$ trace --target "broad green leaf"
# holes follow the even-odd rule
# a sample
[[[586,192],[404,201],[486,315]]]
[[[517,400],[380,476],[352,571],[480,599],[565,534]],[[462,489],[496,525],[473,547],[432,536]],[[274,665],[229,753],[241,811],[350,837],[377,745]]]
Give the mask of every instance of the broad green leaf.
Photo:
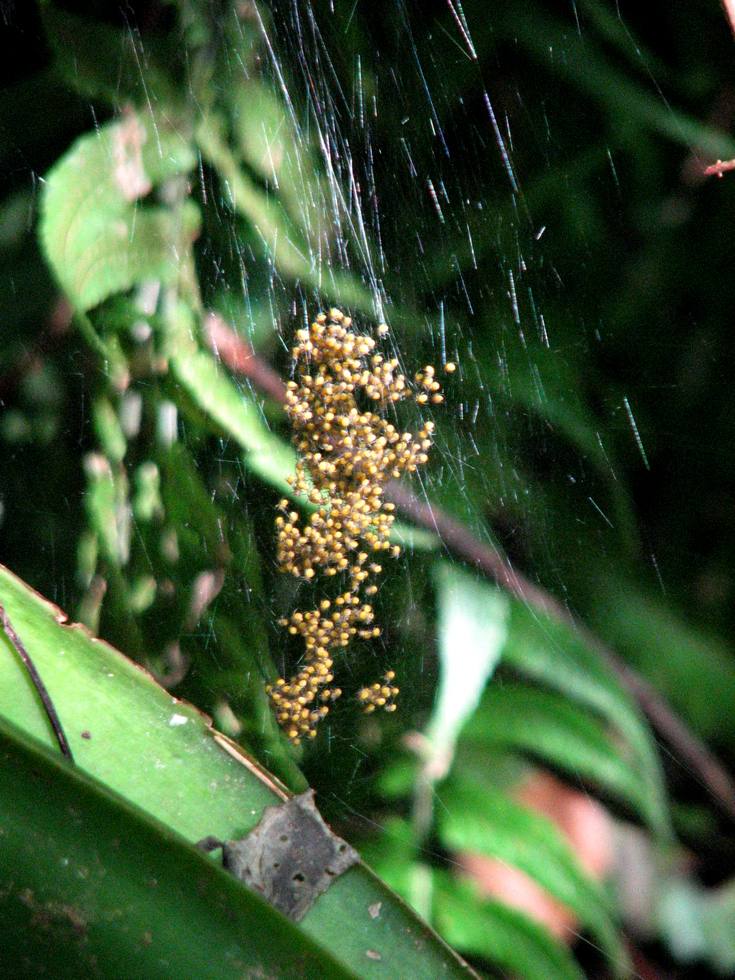
[[[0,600],[44,681],[63,724],[79,770],[104,784],[193,843],[210,834],[223,839],[239,839],[256,825],[264,807],[282,800],[285,794],[279,783],[234,743],[213,730],[198,710],[166,693],[144,670],[102,641],[93,639],[81,626],[67,625],[63,614],[5,569],[0,568]],[[467,968],[362,864],[342,875],[309,912],[299,927],[323,946],[347,969],[367,977],[411,975],[428,978],[467,975]],[[56,744],[35,691],[5,634],[0,635],[0,717],[53,748]],[[374,918],[368,910],[378,903],[382,912]],[[378,952],[380,960],[367,955],[367,950]]]
[[[436,807],[439,835],[442,844],[453,851],[477,853],[507,862],[527,874],[557,899],[572,910],[582,924],[592,932],[603,949],[615,974],[625,971],[626,957],[612,917],[610,905],[600,887],[585,875],[572,851],[557,829],[549,820],[523,807],[487,784],[480,786],[460,779],[457,773],[444,785],[440,804]]]
[[[498,591],[488,590],[486,583],[449,562],[440,562],[435,566],[434,573],[438,595],[438,634],[441,672],[435,703],[426,731],[432,754],[439,763],[442,776],[448,771],[457,737],[464,723],[476,708],[482,693],[500,658],[507,634],[509,599]]]
[[[446,873],[434,872],[434,924],[447,941],[464,953],[481,957],[510,971],[513,975],[531,980],[581,980],[583,974],[564,945],[554,940],[547,931],[518,911],[497,901],[481,897],[470,884],[451,877]]]
[[[196,161],[191,145],[173,125],[149,116],[130,115],[79,138],[47,175],[43,191],[40,237],[48,261],[58,281],[77,310],[84,313],[115,293],[126,291],[137,283],[150,280],[172,282],[178,277],[182,254],[198,230],[199,217],[196,205],[187,199],[178,208],[140,203],[157,184],[190,172]]]
[[[519,685],[505,684],[491,687],[484,696],[480,707],[463,731],[463,738],[483,745],[515,748],[563,769],[572,776],[592,781],[606,791],[623,799],[646,816],[648,791],[633,754],[625,744],[617,745],[608,737],[599,722],[567,698],[550,692]]]
[[[0,869],[0,913],[3,923],[3,962],[11,975],[67,977],[127,975],[143,978],[166,976],[228,978],[271,975],[350,977],[357,973],[337,963],[332,954],[185,840],[0,719],[0,823],[3,840],[3,860]]]
[[[77,766],[194,842],[209,834],[226,838],[240,836],[256,824],[259,810],[276,799],[268,777],[256,778],[218,746],[204,716],[159,687],[150,675],[102,641],[92,638],[81,626],[65,625],[64,615],[5,570],[0,570],[0,600],[33,660],[57,708],[71,746]],[[50,746],[56,745],[45,715],[27,675],[4,635],[0,635],[0,715]],[[247,808],[242,805],[243,795],[251,802]],[[235,808],[240,811],[234,825],[232,818]]]

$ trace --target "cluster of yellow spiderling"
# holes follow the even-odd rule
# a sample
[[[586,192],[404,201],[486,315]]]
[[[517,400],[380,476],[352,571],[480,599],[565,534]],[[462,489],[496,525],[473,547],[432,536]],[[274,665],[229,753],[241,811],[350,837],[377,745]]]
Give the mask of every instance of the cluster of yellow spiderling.
[[[433,367],[427,365],[410,383],[398,369],[398,361],[378,353],[374,338],[351,331],[352,320],[333,308],[326,314],[320,314],[310,328],[297,331],[297,344],[293,349],[297,380],[287,385],[286,406],[299,456],[292,484],[295,494],[305,498],[316,508],[305,521],[284,499],[279,503],[277,556],[281,570],[306,580],[343,575],[345,585],[335,600],[323,599],[312,612],[296,612],[280,622],[292,635],[302,637],[305,647],[301,668],[289,679],[280,678],[267,688],[278,721],[292,742],[316,735],[316,727],[342,690],[333,686],[334,650],[348,645],[353,638],[371,639],[380,635],[371,604],[360,597],[374,595],[378,588],[368,580],[382,571],[375,554],[388,551],[396,558],[401,549],[389,542],[395,506],[383,499],[385,483],[426,463],[432,442],[433,422],[426,422],[417,433],[401,432],[385,417],[388,408],[411,396],[420,404],[439,404],[443,400]],[[395,710],[394,672],[388,671],[383,682],[361,689],[357,696],[365,711]],[[388,328],[383,323],[376,329],[379,337],[387,336]]]
[[[390,670],[384,674],[384,683],[377,682],[367,687],[361,688],[357,694],[357,699],[363,706],[364,713],[372,713],[376,708],[381,707],[388,712],[396,711],[395,697],[399,694],[399,688],[391,683],[395,677],[394,671]]]

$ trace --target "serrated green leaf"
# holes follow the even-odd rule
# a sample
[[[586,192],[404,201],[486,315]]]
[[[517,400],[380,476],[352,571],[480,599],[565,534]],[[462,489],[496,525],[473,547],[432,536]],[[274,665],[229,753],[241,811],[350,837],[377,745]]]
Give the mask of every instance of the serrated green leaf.
[[[591,930],[605,952],[615,973],[625,972],[626,956],[612,916],[610,905],[600,887],[585,875],[570,848],[556,827],[544,817],[530,811],[487,785],[480,787],[452,776],[444,787],[441,796],[442,805],[437,807],[439,837],[444,845],[454,851],[477,853],[505,861],[527,874],[553,896],[572,910],[582,924]]]
[[[177,209],[154,205],[141,207],[140,202],[158,183],[191,171],[196,161],[191,145],[174,127],[151,118],[132,115],[79,138],[47,175],[43,191],[39,234],[46,257],[59,283],[77,310],[84,313],[110,296],[145,280],[174,281],[178,275],[182,250],[198,230],[199,212],[193,201],[185,200]]]
[[[557,941],[544,929],[521,913],[500,902],[481,897],[470,884],[451,877],[447,873],[434,872],[434,923],[447,941],[464,953],[481,957],[510,971],[513,975],[533,980],[581,980],[583,973],[565,947]]]
[[[251,169],[276,190],[290,217],[297,224],[301,234],[312,250],[327,242],[334,233],[334,223],[328,197],[329,189],[321,184],[319,159],[304,132],[299,130],[284,101],[282,94],[255,76],[232,93],[232,113],[234,133],[242,158]]]

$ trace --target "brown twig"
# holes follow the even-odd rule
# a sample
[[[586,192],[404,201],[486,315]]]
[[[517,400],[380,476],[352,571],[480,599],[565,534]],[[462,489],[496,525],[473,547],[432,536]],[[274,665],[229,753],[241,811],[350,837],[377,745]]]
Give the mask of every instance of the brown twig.
[[[24,665],[39,696],[62,753],[72,762],[74,761],[70,747],[57,712],[49,694],[32,660],[20,638],[14,628],[4,607],[0,603],[0,624],[5,634]]]
[[[248,378],[256,388],[282,404],[285,402],[286,389],[284,383],[276,371],[256,355],[248,343],[236,333],[226,321],[216,313],[209,313],[204,322],[204,332],[206,340],[215,353],[232,372]]]
[[[715,175],[721,178],[727,172],[735,170],[735,160],[723,161],[719,160],[714,163],[706,167],[704,171],[704,176],[711,176]]]
[[[723,176],[723,162],[718,159],[715,163],[710,152],[695,142],[690,148],[690,152],[681,164],[680,177],[683,188],[697,188],[711,175]],[[735,115],[735,89],[729,85],[723,85],[716,95],[705,122],[706,128],[725,133],[731,131]],[[686,202],[691,206],[691,197],[686,194]],[[677,195],[684,200],[681,194]]]
[[[438,507],[420,499],[403,484],[393,481],[386,487],[386,499],[394,503],[402,515],[435,534],[452,554],[478,569],[502,588],[538,612],[571,627],[614,673],[622,685],[637,701],[653,726],[679,756],[700,778],[721,808],[730,818],[735,819],[735,782],[710,750],[674,711],[659,692],[582,624],[552,595],[517,571],[499,551],[484,544],[465,526]],[[258,388],[281,403],[285,401],[285,386],[278,374],[253,351],[222,318],[211,315],[207,320],[207,336],[213,349],[231,371],[246,377]]]

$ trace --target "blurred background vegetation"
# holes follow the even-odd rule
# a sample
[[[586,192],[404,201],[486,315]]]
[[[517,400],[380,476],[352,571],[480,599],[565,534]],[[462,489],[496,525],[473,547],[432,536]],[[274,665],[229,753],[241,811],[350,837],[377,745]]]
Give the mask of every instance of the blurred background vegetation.
[[[732,33],[718,3],[504,2],[251,3],[247,0],[142,0],[125,4],[81,2],[2,4],[0,268],[0,561],[207,713],[296,789],[301,767],[327,814],[373,866],[479,968],[540,976],[607,975],[628,956],[645,976],[684,976],[695,964],[716,976],[735,969],[734,817],[676,745],[657,741],[638,707],[584,636],[526,606],[457,561],[424,530],[385,577],[375,606],[384,634],[375,648],[348,650],[339,677],[350,691],[394,666],[403,691],[396,715],[363,717],[345,696],[308,750],[286,747],[270,716],[263,685],[295,660],[276,623],[309,594],[275,568],[273,517],[290,465],[284,412],[248,369],[212,354],[207,325],[215,324],[287,379],[291,332],[323,307],[339,305],[367,329],[384,318],[406,370],[454,359],[424,492],[551,595],[656,688],[727,769],[735,766],[735,455],[732,451],[735,287],[728,246],[735,201],[735,177],[704,178],[707,164],[735,156]],[[538,905],[511,912],[507,863],[533,878],[572,912],[537,926]],[[608,851],[592,857],[582,839],[591,826]],[[563,813],[584,809],[571,832]]]

